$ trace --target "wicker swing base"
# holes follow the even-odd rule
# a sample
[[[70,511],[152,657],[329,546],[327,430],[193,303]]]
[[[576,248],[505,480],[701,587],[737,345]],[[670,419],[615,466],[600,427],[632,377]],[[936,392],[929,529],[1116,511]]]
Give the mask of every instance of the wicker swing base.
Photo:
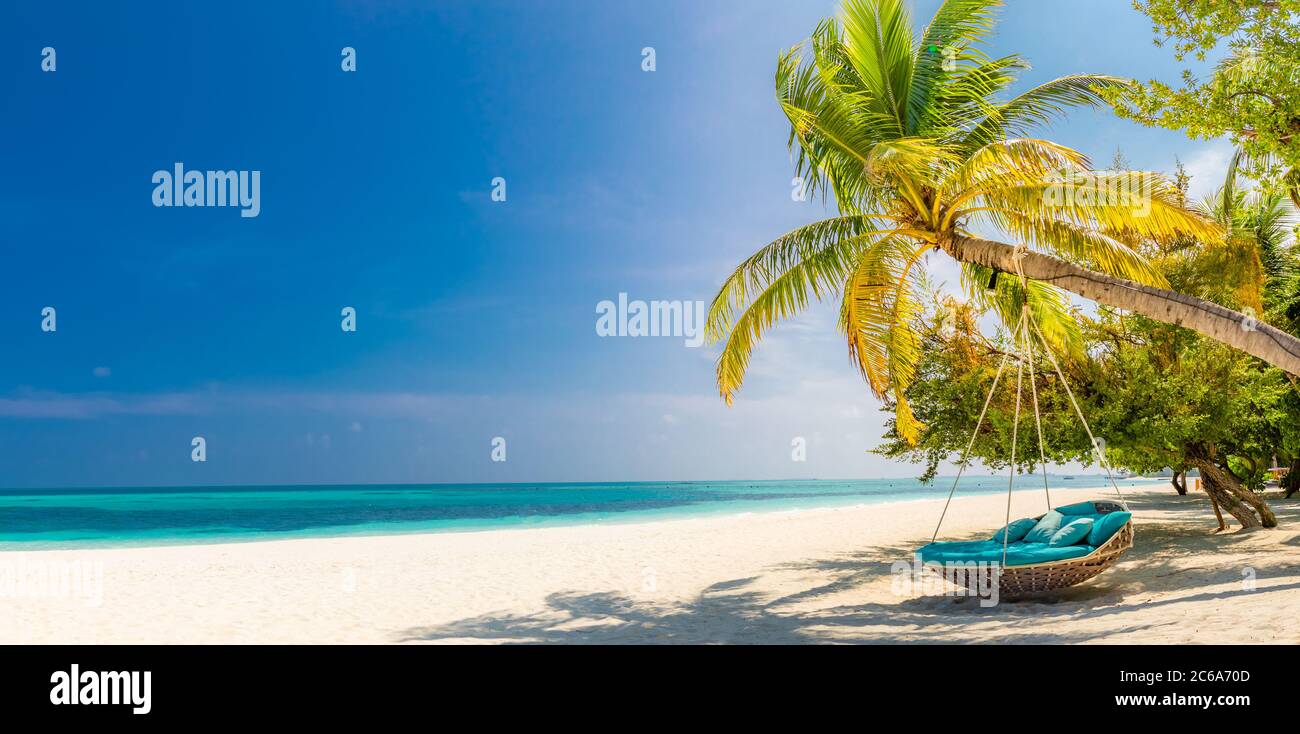
[[[1131,520],[1102,545],[1086,556],[1067,560],[1003,568],[998,576],[999,592],[1001,596],[1012,598],[1044,593],[1070,587],[1091,579],[1114,565],[1125,552],[1133,546],[1134,534]],[[968,575],[958,574],[954,580],[965,583],[972,592],[983,591],[977,588],[978,577],[973,574]],[[944,575],[938,568],[933,570],[947,580],[954,581],[953,577]]]

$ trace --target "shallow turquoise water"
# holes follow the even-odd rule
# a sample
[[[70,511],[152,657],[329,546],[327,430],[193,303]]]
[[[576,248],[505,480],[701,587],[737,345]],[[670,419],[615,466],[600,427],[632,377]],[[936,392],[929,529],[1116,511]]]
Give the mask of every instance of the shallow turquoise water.
[[[626,483],[460,485],[344,485],[276,487],[184,487],[0,490],[0,550],[222,542],[285,538],[467,530],[620,521],[926,499],[946,496],[952,481],[941,478],[929,487],[911,479]],[[958,495],[1006,492],[1006,477],[964,477]],[[1053,476],[1051,486],[1065,488],[1098,487],[1099,496],[1112,491],[1101,476],[1078,476],[1070,480]],[[1033,489],[1032,482],[1019,480],[1016,489]]]

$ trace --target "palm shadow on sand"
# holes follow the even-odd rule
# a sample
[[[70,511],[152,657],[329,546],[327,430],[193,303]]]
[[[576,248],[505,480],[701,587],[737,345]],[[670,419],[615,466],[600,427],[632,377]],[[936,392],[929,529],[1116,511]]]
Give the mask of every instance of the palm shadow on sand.
[[[1103,641],[1112,636],[1180,624],[1179,605],[1197,601],[1226,600],[1242,594],[1284,595],[1300,591],[1300,566],[1291,554],[1271,554],[1250,560],[1253,572],[1262,583],[1252,592],[1242,588],[1242,565],[1216,563],[1216,555],[1250,539],[1248,533],[1211,534],[1214,519],[1202,497],[1145,496],[1129,501],[1140,517],[1153,518],[1139,524],[1137,545],[1115,567],[1090,582],[1043,597],[985,607],[976,600],[937,596],[915,596],[888,603],[833,604],[834,598],[852,599],[854,589],[889,578],[892,561],[908,559],[920,543],[872,546],[833,558],[803,560],[767,569],[774,573],[803,572],[819,581],[777,597],[757,591],[758,575],[715,583],[690,600],[668,604],[649,602],[610,592],[558,592],[546,597],[546,609],[530,614],[488,614],[432,626],[410,628],[396,635],[396,641],[477,641],[515,643],[605,644],[618,643],[664,644],[761,642],[771,644],[822,642],[961,642],[974,640],[961,632],[964,623],[986,626],[980,641],[1052,643]],[[1104,631],[1090,630],[1069,631],[1069,625],[1053,625],[1059,632],[1044,632],[1021,622],[1105,618],[1142,608],[1169,607],[1160,621],[1134,625],[1119,619]],[[1272,503],[1283,529],[1269,532],[1287,533],[1279,541],[1287,549],[1300,544],[1300,502],[1282,501]],[[1152,599],[1153,592],[1173,590],[1180,594]]]

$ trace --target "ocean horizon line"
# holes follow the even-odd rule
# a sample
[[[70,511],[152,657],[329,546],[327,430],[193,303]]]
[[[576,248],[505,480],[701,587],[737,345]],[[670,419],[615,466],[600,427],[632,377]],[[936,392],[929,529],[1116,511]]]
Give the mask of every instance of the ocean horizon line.
[[[189,489],[233,491],[270,489],[284,491],[366,487],[530,487],[601,486],[619,485],[624,486],[687,484],[749,483],[816,482],[913,482],[927,487],[939,484],[942,480],[954,480],[957,475],[937,475],[928,482],[923,482],[917,477],[794,477],[763,479],[742,478],[730,479],[661,479],[639,480],[558,480],[494,482],[350,482],[239,484],[182,484],[178,483],[0,487],[0,495],[51,492],[96,491],[112,491],[117,492],[140,491],[145,492],[172,489]],[[1106,474],[1049,472],[1047,476],[1065,480],[1090,479],[1107,479]],[[1006,474],[974,474],[967,472],[962,475],[963,479],[979,479],[1006,478]],[[1114,479],[1166,479],[1169,477],[1144,475],[1131,475]],[[1017,477],[1041,476],[1041,474],[1020,473]]]

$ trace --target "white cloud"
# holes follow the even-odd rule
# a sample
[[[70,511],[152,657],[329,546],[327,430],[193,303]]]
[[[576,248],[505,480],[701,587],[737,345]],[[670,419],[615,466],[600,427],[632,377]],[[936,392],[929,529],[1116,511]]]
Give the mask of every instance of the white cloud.
[[[195,393],[171,393],[140,395],[116,395],[101,393],[66,394],[62,393],[24,393],[14,397],[0,398],[0,417],[63,419],[91,419],[114,415],[192,415],[204,413],[204,409]]]
[[[1225,139],[1202,143],[1191,155],[1181,159],[1187,172],[1191,177],[1189,188],[1189,198],[1195,201],[1212,194],[1222,186],[1234,149],[1233,143]]]

